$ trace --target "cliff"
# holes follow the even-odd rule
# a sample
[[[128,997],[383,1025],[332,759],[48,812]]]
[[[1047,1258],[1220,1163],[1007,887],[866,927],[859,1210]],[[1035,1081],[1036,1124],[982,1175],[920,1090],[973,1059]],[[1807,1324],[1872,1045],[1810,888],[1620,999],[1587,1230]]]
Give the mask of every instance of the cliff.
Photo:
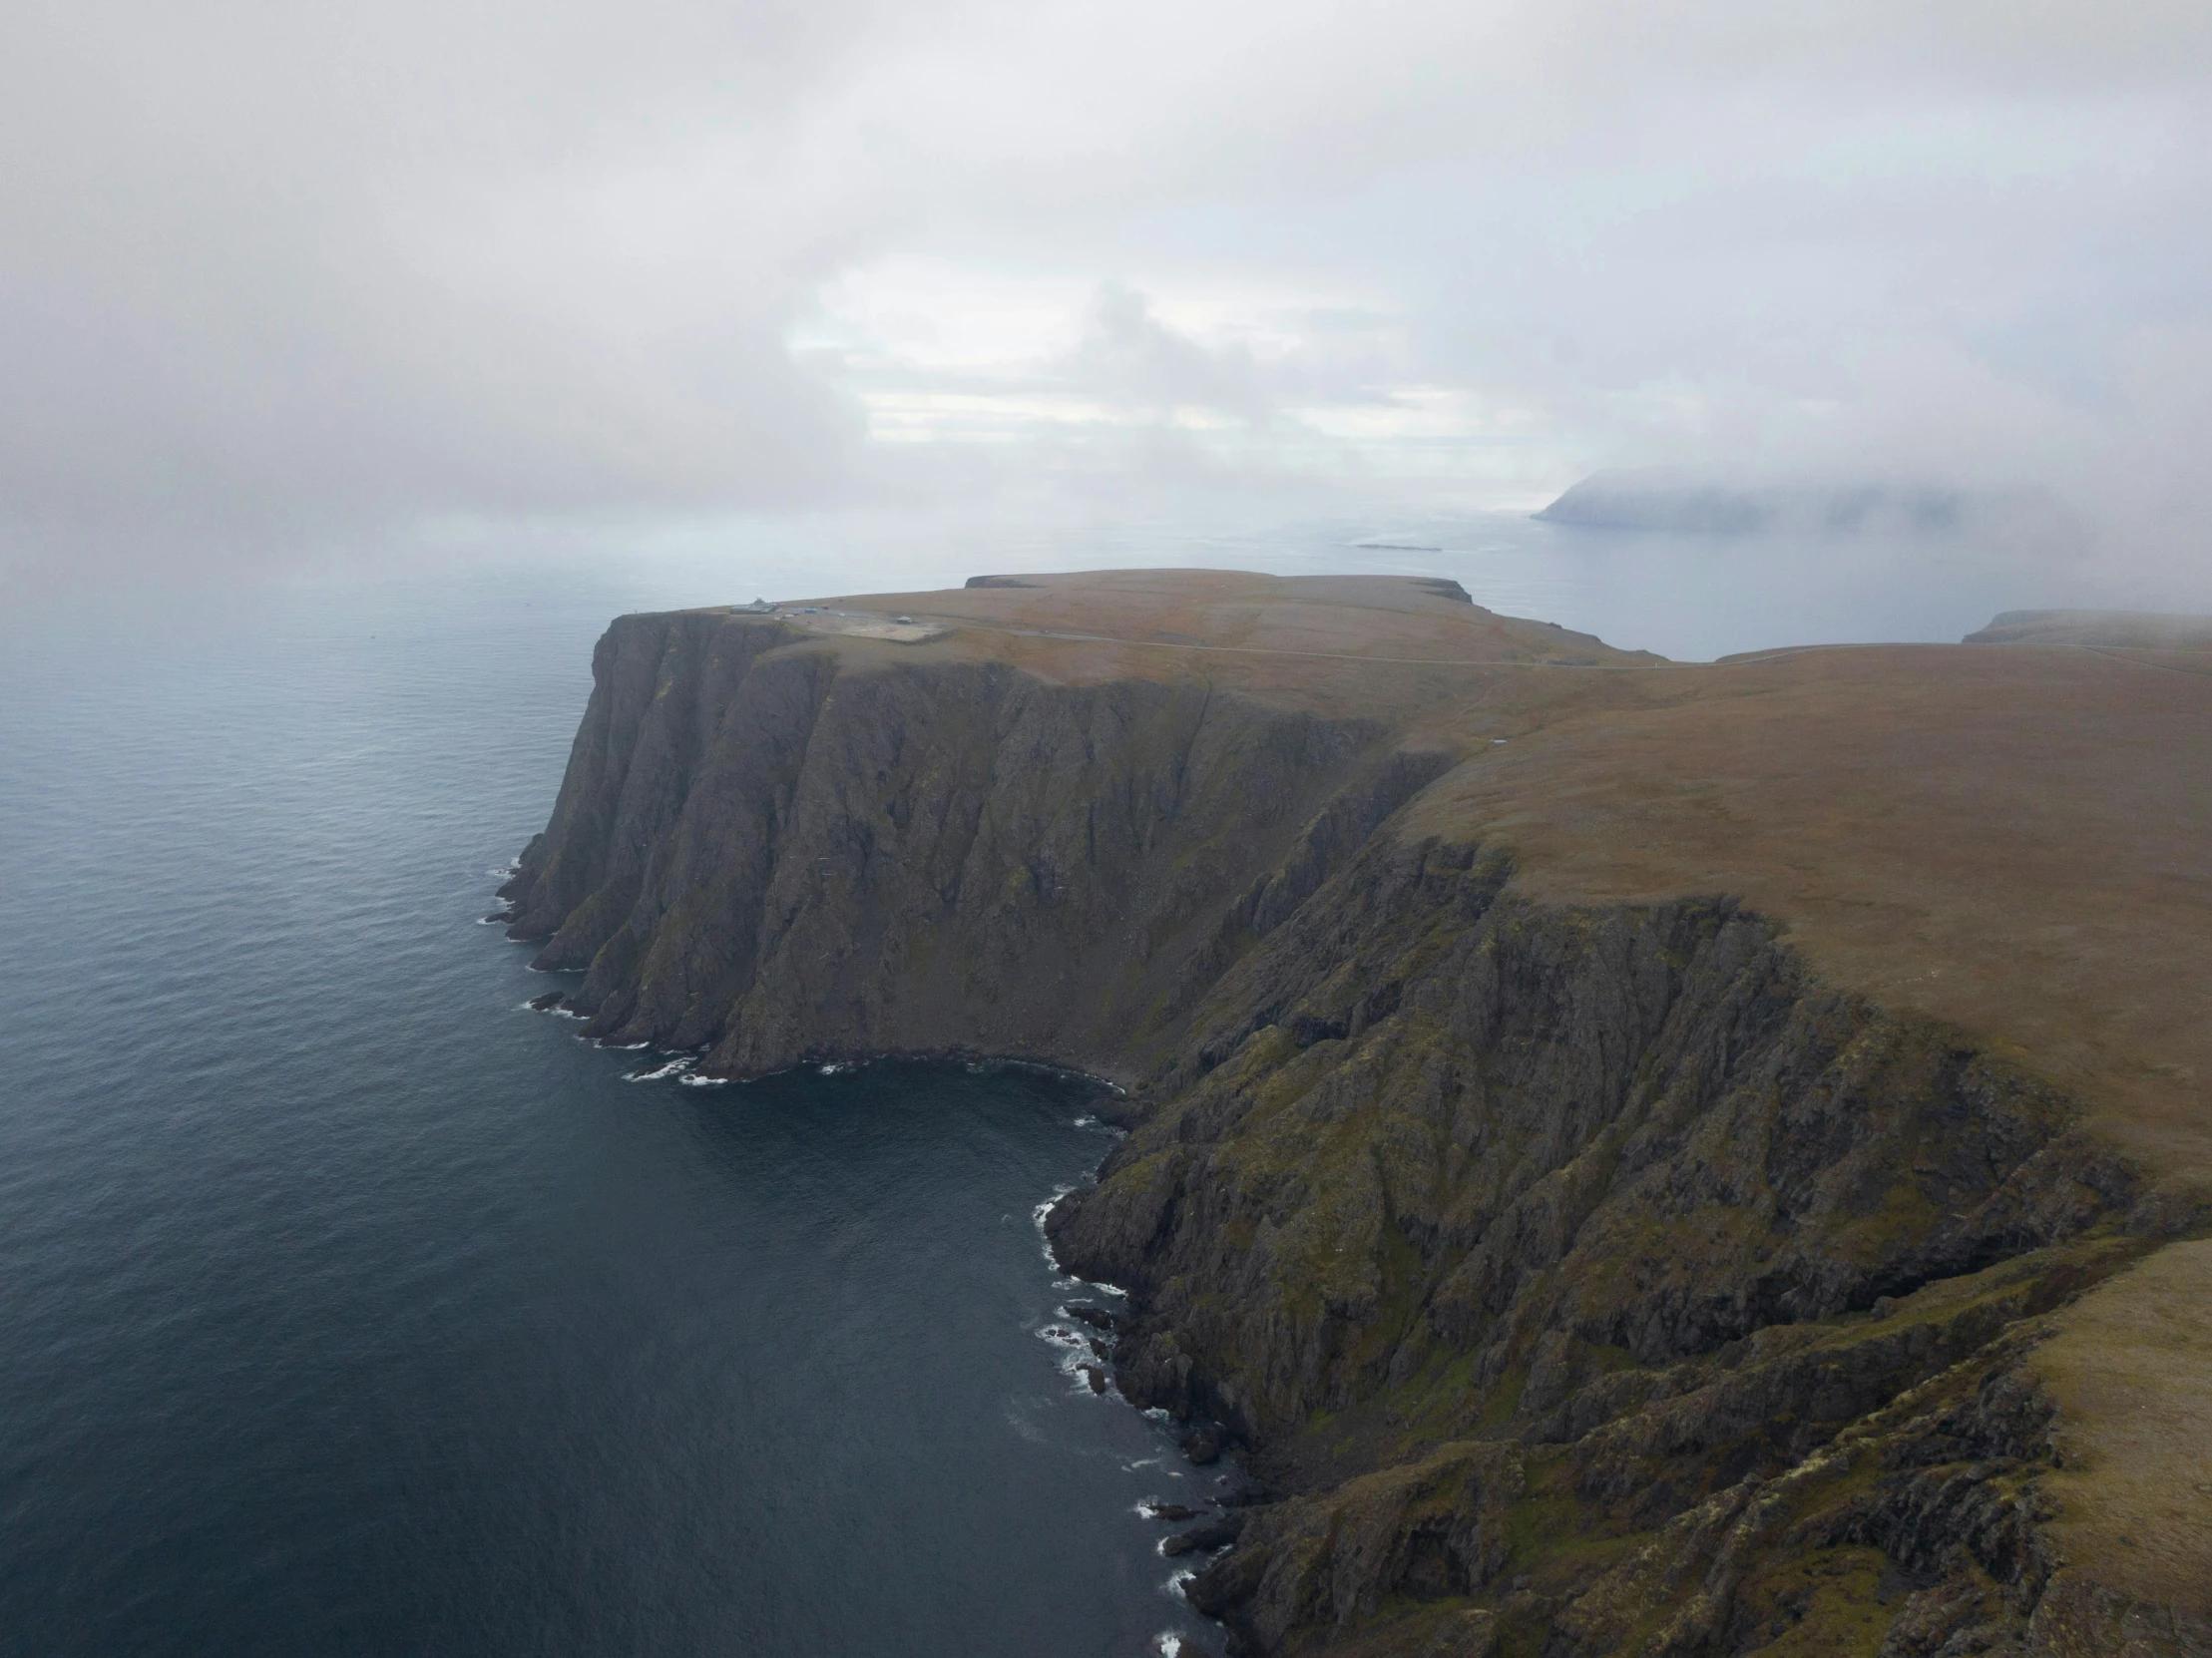
[[[691,615],[626,618],[609,631],[594,666],[599,683],[550,827],[525,853],[511,890],[515,937],[548,936],[537,966],[589,970],[570,1001],[610,1042],[707,1049],[711,1074],[754,1075],[809,1058],[988,1051],[1128,1073],[1163,1020],[1215,977],[1243,934],[1262,934],[1448,762],[1441,752],[1400,748],[1382,725],[1269,706],[1193,679],[1059,686],[997,662],[849,663],[786,627]]]
[[[583,972],[569,1000],[604,1039],[694,1049],[721,1075],[868,1053],[1005,1053],[1078,1064],[1127,1081],[1128,1139],[1049,1224],[1064,1261],[1132,1292],[1114,1358],[1120,1391],[1188,1421],[1193,1455],[1240,1445],[1267,1496],[1194,1532],[1189,1596],[1254,1653],[2212,1652],[2212,1264],[2205,1251],[2204,990],[2212,682],[2116,656],[2029,647],[1830,653],[1688,668],[1479,610],[1447,585],[1124,572],[839,602],[827,610],[624,618],[599,646],[593,695],[553,816],[505,892],[543,967]]]

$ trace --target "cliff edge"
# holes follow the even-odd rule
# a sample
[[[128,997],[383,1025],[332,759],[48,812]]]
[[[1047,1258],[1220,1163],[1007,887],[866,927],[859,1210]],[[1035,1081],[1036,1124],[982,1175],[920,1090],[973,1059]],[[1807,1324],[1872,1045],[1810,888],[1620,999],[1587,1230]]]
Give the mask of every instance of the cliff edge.
[[[2120,648],[1885,646],[1682,665],[1483,610],[1439,582],[1124,572],[998,579],[957,592],[622,618],[598,646],[594,692],[552,817],[504,893],[594,1036],[690,1050],[724,1076],[873,1053],[1003,1053],[1079,1065],[1124,1081],[1128,1138],[1049,1225],[1065,1262],[1132,1293],[1114,1353],[1120,1391],[1187,1421],[1193,1456],[1241,1446],[1263,1496],[1190,1535],[1188,1596],[1252,1653],[2212,1652],[2212,1279],[2205,959],[2212,922],[2212,682]]]

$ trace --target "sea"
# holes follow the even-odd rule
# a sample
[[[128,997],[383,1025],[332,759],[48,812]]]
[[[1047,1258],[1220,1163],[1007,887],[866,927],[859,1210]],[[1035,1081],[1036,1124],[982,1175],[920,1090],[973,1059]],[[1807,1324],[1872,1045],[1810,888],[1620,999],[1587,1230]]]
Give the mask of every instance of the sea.
[[[601,548],[452,537],[432,554],[161,580],[0,615],[0,1651],[13,1654],[738,1654],[921,1658],[1218,1652],[1220,1635],[1182,1605],[1149,1503],[1203,1504],[1237,1475],[1179,1459],[1171,1427],[1092,1388],[1073,1304],[1112,1305],[1112,1291],[1064,1278],[1044,1249],[1039,1207],[1087,1177],[1112,1145],[1098,1080],[1017,1066],[877,1064],[696,1087],[656,1053],[601,1050],[526,1003],[556,986],[486,917],[506,865],[547,815],[587,693],[592,640],[623,610],[944,585],[980,571],[1169,564],[1455,576],[1483,603],[1683,657],[1842,637],[1955,638],[2006,606],[2098,598],[1992,558],[1891,548],[1811,554],[1531,530],[1524,519],[1366,519],[963,537],[884,522],[759,526]]]

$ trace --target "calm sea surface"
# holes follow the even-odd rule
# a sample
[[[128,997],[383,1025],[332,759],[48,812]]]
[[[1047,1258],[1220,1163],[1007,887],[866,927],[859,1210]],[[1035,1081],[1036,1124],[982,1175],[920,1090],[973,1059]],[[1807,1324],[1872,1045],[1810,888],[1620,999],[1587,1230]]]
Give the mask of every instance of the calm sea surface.
[[[877,1066],[713,1089],[632,1079],[653,1057],[585,1048],[565,1022],[522,1009],[547,984],[482,916],[502,866],[545,819],[586,693],[593,637],[622,609],[939,585],[979,571],[1160,563],[1455,575],[1484,603],[1686,657],[1824,638],[1953,638],[2006,605],[2128,601],[1973,548],[1761,547],[1564,535],[1504,518],[962,541],[927,527],[768,529],[611,565],[562,553],[393,576],[0,616],[0,1650],[30,1654],[225,1653],[1135,1655],[1172,1630],[1210,1640],[1170,1594],[1143,1497],[1190,1499],[1214,1477],[1178,1463],[1160,1428],[1077,1382],[1044,1332],[1069,1294],[1042,1254],[1032,1209],[1105,1154],[1088,1083],[1030,1073]]]
[[[1195,1621],[1173,1598],[1140,1499],[1210,1488],[1150,1422],[1083,1385],[1042,1331],[1069,1295],[1044,1258],[1032,1209],[1104,1156],[1092,1084],[1028,1072],[880,1066],[716,1088],[629,1080],[652,1056],[584,1047],[568,1022],[522,1010],[548,983],[482,916],[502,865],[544,819],[588,685],[589,650],[610,596],[531,604],[468,586],[264,596],[233,611],[13,636],[0,683],[0,1651],[29,1654],[1133,1654]]]

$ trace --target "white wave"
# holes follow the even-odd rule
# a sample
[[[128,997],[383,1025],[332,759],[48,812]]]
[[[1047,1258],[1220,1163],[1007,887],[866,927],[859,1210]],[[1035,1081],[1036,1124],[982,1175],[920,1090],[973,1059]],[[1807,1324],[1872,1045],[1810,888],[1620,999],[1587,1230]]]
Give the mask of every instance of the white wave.
[[[1153,1638],[1150,1649],[1156,1658],[1182,1658],[1190,1649],[1188,1644],[1180,1634],[1172,1631],[1162,1631]]]
[[[1041,1252],[1047,1264],[1057,1275],[1061,1270],[1046,1229],[1048,1218],[1060,1201],[1076,1189],[1073,1185],[1064,1185],[1056,1188],[1052,1196],[1033,1207],[1032,1218],[1039,1236]]]
[[[682,1085],[701,1087],[721,1086],[727,1083],[731,1078],[707,1076],[692,1072],[680,1075],[677,1079]]]
[[[1032,1207],[1032,1220],[1042,1235],[1050,1214],[1062,1199],[1077,1188],[1071,1184],[1065,1184],[1055,1188],[1052,1196]]]
[[[626,1079],[631,1081],[646,1082],[683,1076],[695,1062],[694,1057],[686,1055],[674,1058],[655,1068],[632,1073]]]
[[[1054,1288],[1061,1291],[1081,1291],[1087,1293],[1126,1298],[1128,1292],[1124,1288],[1104,1282],[1086,1280],[1073,1276],[1061,1276],[1054,1280]],[[1057,1260],[1053,1264],[1057,1267]]]
[[[1183,1598],[1183,1586],[1197,1574],[1196,1567],[1184,1567],[1173,1571],[1161,1586],[1161,1592],[1176,1598]]]

